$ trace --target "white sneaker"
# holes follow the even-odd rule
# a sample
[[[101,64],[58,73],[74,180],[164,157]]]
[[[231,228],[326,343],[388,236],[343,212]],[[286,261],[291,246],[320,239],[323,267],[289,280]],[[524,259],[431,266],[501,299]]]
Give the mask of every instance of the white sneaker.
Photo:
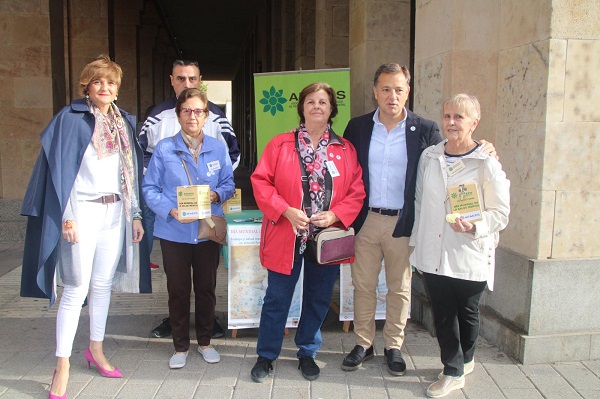
[[[433,398],[438,398],[443,397],[449,394],[451,392],[463,388],[465,384],[465,379],[464,375],[459,377],[455,377],[443,375],[442,378],[435,382],[429,386],[426,393],[428,397]]]
[[[474,358],[469,362],[464,364],[464,374],[465,376],[473,372],[475,363]]]
[[[169,367],[172,369],[178,369],[182,368],[186,365],[186,361],[188,354],[188,352],[182,353],[176,353],[178,352],[174,353],[170,359],[169,363]]]
[[[203,350],[201,346],[198,346],[198,352],[203,356],[204,360],[208,363],[218,363],[220,360],[220,356],[218,352],[216,351],[214,347],[210,346],[208,346],[204,349]]]
[[[474,360],[473,358],[470,362],[466,363],[464,363],[464,373],[463,375],[465,376],[473,372],[474,368]],[[443,369],[438,376],[438,379],[441,379],[443,376]]]

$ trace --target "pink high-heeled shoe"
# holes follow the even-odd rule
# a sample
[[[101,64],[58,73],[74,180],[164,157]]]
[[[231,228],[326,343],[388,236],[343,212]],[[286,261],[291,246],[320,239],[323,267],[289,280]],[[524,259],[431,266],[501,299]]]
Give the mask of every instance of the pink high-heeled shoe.
[[[56,369],[55,369],[53,374],[52,381],[50,386],[49,399],[67,399],[67,396],[66,391],[62,396],[58,396],[51,393],[52,388],[54,380],[56,373]]]
[[[85,355],[85,360],[86,358],[88,364],[88,368],[91,368],[90,363],[93,363],[97,368],[101,375],[108,378],[122,378],[123,376],[119,369],[116,366],[114,370],[110,371],[103,368],[96,362],[89,348],[89,346],[86,350]]]

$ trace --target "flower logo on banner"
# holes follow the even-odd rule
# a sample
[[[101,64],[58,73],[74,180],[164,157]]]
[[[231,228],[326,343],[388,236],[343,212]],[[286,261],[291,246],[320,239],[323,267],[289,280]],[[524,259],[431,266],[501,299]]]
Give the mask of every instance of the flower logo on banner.
[[[259,103],[264,105],[263,112],[270,112],[274,117],[277,111],[282,112],[284,111],[282,104],[286,103],[287,99],[283,97],[283,90],[276,90],[272,85],[269,91],[263,89],[263,98],[259,100]]]

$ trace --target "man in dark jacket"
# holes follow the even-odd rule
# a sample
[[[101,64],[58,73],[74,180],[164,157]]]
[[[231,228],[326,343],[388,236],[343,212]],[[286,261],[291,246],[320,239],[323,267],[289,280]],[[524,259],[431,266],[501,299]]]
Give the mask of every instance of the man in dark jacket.
[[[386,298],[386,321],[383,332],[388,373],[396,376],[405,374],[406,365],[400,351],[409,310],[411,273],[408,244],[414,220],[414,204],[418,161],[423,150],[429,146],[439,143],[442,139],[436,123],[420,117],[405,108],[410,90],[410,73],[406,67],[395,64],[384,64],[379,67],[375,74],[373,92],[378,104],[377,111],[351,119],[343,135],[357,148],[359,162],[362,166],[366,195],[364,205],[353,226],[357,232],[355,262],[351,269],[354,288],[354,331],[357,345],[343,360],[342,369],[349,371],[358,369],[364,361],[373,357],[373,343],[375,336],[376,288],[383,259],[388,290]]]

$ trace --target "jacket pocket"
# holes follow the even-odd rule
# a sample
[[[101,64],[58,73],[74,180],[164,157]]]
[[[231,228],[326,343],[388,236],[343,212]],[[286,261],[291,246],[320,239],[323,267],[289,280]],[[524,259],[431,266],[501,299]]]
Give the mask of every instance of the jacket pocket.
[[[457,233],[459,237],[459,241],[462,247],[469,251],[473,251],[479,253],[483,253],[485,250],[486,242],[485,237],[481,237],[476,239],[473,239],[471,234],[467,233]]]

